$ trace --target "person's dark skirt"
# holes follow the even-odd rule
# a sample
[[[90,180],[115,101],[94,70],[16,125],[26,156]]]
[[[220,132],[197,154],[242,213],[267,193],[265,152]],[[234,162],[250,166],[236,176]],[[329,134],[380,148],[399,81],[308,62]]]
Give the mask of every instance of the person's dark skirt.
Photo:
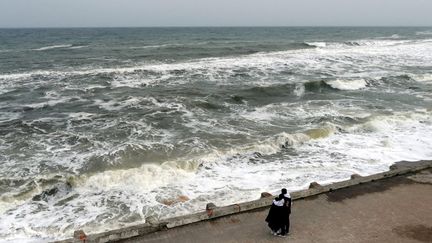
[[[282,219],[283,211],[282,207],[275,206],[273,203],[272,206],[270,208],[268,215],[265,220],[272,231],[276,233],[278,231],[282,228],[282,223],[283,225]]]

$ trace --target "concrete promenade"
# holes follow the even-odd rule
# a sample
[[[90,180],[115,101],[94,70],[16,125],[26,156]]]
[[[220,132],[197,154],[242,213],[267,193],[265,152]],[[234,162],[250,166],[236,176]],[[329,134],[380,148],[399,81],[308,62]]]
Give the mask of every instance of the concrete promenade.
[[[278,237],[271,235],[264,220],[268,212],[268,208],[259,209],[172,228],[118,242],[147,242],[151,243],[174,242],[266,242],[381,242],[432,242],[432,168],[417,172],[387,178],[352,186],[297,200],[293,204],[293,212],[291,216],[291,234],[285,238]]]

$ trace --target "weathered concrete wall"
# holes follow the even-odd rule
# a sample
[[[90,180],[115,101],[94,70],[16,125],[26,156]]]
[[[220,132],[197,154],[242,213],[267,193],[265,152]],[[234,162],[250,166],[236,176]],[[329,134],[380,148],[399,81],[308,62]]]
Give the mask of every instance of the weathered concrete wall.
[[[219,207],[211,203],[208,204],[205,211],[193,214],[167,219],[160,222],[153,218],[145,219],[147,223],[129,227],[86,236],[87,242],[109,242],[138,236],[147,234],[164,229],[176,227],[201,221],[220,217],[246,211],[267,207],[271,204],[273,197],[267,193],[263,193],[260,199],[248,202]],[[404,174],[420,171],[428,168],[432,168],[432,161],[419,161],[417,162],[398,162],[391,166],[389,171],[362,177],[356,174],[352,175],[350,180],[338,182],[327,185],[320,185],[316,182],[312,182],[309,189],[292,192],[290,193],[293,200],[299,199],[312,196],[330,191],[348,187],[359,184]],[[82,242],[77,235],[75,238],[57,242]]]

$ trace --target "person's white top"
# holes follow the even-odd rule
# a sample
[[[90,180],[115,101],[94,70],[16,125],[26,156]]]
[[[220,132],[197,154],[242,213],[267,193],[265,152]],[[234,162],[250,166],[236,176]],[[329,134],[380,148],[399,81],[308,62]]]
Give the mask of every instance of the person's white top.
[[[282,199],[278,201],[277,200],[273,200],[273,204],[276,206],[279,206],[280,207],[284,205],[284,199]]]
[[[284,205],[284,201],[285,203],[284,199],[282,199],[278,201],[277,200],[273,200],[273,204],[276,206],[280,206],[279,207]],[[285,196],[284,197],[288,198],[292,198],[291,197],[289,193],[287,193],[283,195]],[[292,207],[293,203],[291,200],[291,205]]]

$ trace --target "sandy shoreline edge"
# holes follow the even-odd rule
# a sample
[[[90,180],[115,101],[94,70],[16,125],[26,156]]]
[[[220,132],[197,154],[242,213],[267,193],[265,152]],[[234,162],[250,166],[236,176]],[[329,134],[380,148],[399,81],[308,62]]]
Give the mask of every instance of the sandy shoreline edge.
[[[221,207],[218,207],[210,202],[207,204],[207,208],[201,212],[181,216],[167,219],[160,221],[152,217],[146,218],[146,223],[136,225],[94,234],[90,234],[86,236],[87,242],[109,242],[127,239],[134,237],[141,236],[161,230],[173,228],[198,222],[253,210],[268,207],[271,203],[273,199],[273,195],[263,192],[260,199]],[[293,200],[298,200],[304,198],[313,196],[335,190],[369,182],[406,174],[421,171],[432,167],[432,160],[423,160],[421,161],[411,162],[403,161],[394,163],[388,171],[367,176],[361,176],[354,173],[349,180],[336,182],[326,185],[321,185],[315,182],[311,182],[309,189],[290,192]],[[71,238],[55,242],[61,243],[72,242],[81,242],[79,239],[79,231],[75,231],[74,238]]]

